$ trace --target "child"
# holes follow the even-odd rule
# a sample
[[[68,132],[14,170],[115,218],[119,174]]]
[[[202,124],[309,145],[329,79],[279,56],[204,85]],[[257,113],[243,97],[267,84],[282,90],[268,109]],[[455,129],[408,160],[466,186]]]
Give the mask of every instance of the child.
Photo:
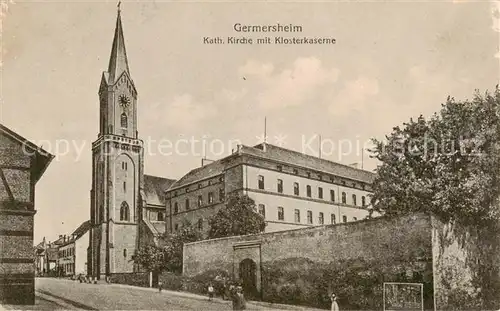
[[[208,291],[209,301],[212,301],[212,299],[214,295],[214,288],[211,283],[210,283],[208,287]]]
[[[161,293],[162,291],[162,283],[160,280],[158,283],[159,292]]]

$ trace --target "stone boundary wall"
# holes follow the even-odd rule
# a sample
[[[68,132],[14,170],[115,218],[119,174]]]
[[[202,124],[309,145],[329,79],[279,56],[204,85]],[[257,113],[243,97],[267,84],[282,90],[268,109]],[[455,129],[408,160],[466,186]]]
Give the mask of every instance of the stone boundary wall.
[[[338,294],[342,309],[380,309],[383,303],[382,286],[383,282],[413,282],[424,283],[424,297],[426,309],[433,309],[432,240],[432,227],[431,216],[419,214],[390,218],[383,217],[355,222],[277,232],[217,239],[195,242],[184,245],[183,276],[192,278],[201,275],[224,273],[239,279],[241,266],[244,260],[255,262],[257,294],[255,298],[273,302],[300,304],[327,308],[329,304],[329,295],[332,291]]]

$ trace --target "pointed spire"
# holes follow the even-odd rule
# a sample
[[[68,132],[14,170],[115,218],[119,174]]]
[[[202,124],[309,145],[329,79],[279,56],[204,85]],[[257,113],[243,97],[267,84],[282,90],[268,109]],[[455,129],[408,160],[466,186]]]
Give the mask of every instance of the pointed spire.
[[[120,8],[121,0],[118,4],[118,11],[115,31],[112,48],[109,65],[108,71],[109,75],[109,83],[113,84],[118,77],[125,71],[130,75],[126,53],[125,44],[122,25],[121,18],[121,12]]]

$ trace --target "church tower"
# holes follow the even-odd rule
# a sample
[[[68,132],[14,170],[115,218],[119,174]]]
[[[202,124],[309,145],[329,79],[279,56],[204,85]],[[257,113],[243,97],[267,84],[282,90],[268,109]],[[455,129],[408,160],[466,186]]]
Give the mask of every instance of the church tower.
[[[107,275],[118,273],[129,273],[137,270],[131,258],[138,245],[141,198],[140,192],[143,182],[143,142],[138,139],[137,122],[137,92],[130,73],[125,46],[120,9],[118,9],[116,25],[109,63],[108,70],[103,72],[98,94],[100,111],[99,132],[97,139],[92,145],[92,162],[91,221],[92,227],[90,235],[90,243],[88,251],[88,274],[101,280]]]

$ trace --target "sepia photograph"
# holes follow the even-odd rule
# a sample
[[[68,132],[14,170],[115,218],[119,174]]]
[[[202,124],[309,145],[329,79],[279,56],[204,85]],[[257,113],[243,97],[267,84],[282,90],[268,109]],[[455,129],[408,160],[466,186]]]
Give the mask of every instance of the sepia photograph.
[[[325,0],[321,1],[155,0],[0,0],[0,310],[381,310],[385,311],[500,310],[500,1],[456,0]]]

